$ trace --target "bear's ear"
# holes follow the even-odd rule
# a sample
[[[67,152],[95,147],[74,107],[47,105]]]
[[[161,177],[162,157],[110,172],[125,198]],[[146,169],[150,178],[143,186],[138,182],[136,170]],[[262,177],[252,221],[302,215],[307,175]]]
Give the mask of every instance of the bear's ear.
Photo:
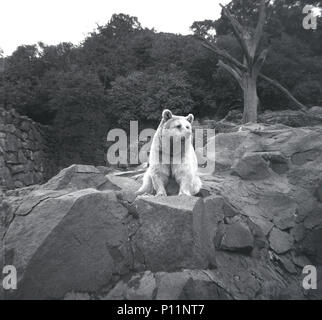
[[[163,110],[162,114],[162,118],[167,121],[167,120],[171,119],[173,115],[172,114],[170,110],[166,109],[164,110]]]
[[[194,120],[194,115],[193,114],[189,114],[186,118],[188,122],[192,123]]]

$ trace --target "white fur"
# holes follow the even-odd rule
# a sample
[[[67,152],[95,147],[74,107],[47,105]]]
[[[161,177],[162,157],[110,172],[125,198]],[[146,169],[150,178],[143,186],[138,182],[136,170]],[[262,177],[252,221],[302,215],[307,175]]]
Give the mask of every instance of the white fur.
[[[191,125],[194,119],[193,115],[189,114],[187,117],[175,116],[168,110],[163,110],[162,119],[152,141],[149,159],[149,166],[143,177],[143,184],[136,194],[151,193],[156,193],[157,196],[166,196],[166,186],[170,177],[174,178],[179,185],[179,195],[194,195],[199,192],[202,184],[197,172],[198,168],[197,158],[192,143],[192,132]],[[173,139],[174,149],[172,155],[172,163],[169,162],[170,156],[169,149],[170,151],[169,139],[170,135]],[[180,148],[182,138],[185,138],[185,148]]]

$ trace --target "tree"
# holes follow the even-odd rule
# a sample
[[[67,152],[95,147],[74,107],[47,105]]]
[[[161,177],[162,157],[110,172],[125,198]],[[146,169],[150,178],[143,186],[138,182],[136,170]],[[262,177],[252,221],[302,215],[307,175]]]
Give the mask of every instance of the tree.
[[[263,79],[281,90],[291,98],[296,105],[302,110],[305,111],[306,107],[302,104],[285,88],[276,81],[260,73],[260,71],[265,61],[269,49],[264,49],[258,54],[259,45],[263,32],[264,25],[266,20],[266,7],[265,0],[261,0],[258,15],[258,21],[255,29],[241,25],[238,20],[234,17],[226,7],[222,6],[224,16],[228,19],[232,27],[234,35],[236,38],[243,52],[243,64],[224,50],[220,49],[217,45],[206,40],[205,47],[216,53],[221,59],[218,63],[220,67],[221,67],[230,73],[238,82],[243,91],[244,99],[243,123],[256,122],[257,120],[258,103],[259,101],[257,93],[257,79],[259,76]]]
[[[212,36],[212,33],[214,33],[216,28],[216,22],[212,20],[206,19],[208,20],[200,21],[196,21],[192,24],[190,28],[194,33],[196,35],[203,37],[207,37],[207,38]]]
[[[155,124],[159,121],[162,110],[166,108],[172,109],[173,113],[182,114],[187,114],[193,109],[193,102],[190,95],[190,86],[187,81],[187,76],[185,72],[176,70],[175,65],[167,72],[160,71],[140,72],[137,71],[130,74],[126,77],[119,77],[112,83],[112,87],[108,92],[108,112],[115,117],[117,123],[124,128],[128,128],[130,120],[140,120],[147,123],[151,122]]]
[[[59,72],[51,76],[56,78],[52,80],[52,90],[49,95],[49,99],[48,106],[51,110],[56,111],[54,120],[53,127],[57,141],[57,151],[59,158],[65,160],[58,165],[65,166],[76,162],[81,163],[104,163],[104,148],[106,136],[110,123],[106,110],[106,96],[103,87],[96,74],[89,72],[91,71],[75,70],[70,72]]]
[[[142,30],[142,27],[140,23],[137,18],[137,17],[130,16],[126,14],[113,14],[110,20],[106,26],[98,26],[98,32],[109,38],[118,37],[122,35],[127,35],[134,32],[138,30]]]

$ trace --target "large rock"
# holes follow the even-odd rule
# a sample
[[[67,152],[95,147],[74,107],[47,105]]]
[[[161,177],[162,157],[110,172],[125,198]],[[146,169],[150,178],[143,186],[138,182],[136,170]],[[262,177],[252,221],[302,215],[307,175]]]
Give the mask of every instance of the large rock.
[[[254,153],[256,154],[247,154],[242,157],[232,168],[232,172],[237,175],[241,177],[243,179],[263,179],[268,178],[271,173],[271,169],[270,171],[269,165],[261,156],[261,155]]]
[[[216,170],[229,169],[236,163],[246,155],[259,154],[264,157],[266,153],[266,159],[271,168],[282,161],[286,164],[289,159],[294,165],[311,165],[315,164],[318,165],[317,170],[322,166],[321,162],[322,156],[322,127],[304,128],[295,128],[272,126],[271,127],[262,125],[255,126],[253,125],[244,125],[241,131],[228,133],[220,133],[208,140],[208,155],[209,159],[216,162]],[[255,158],[253,161],[259,158]]]
[[[69,189],[78,190],[92,187],[96,188],[101,186],[108,182],[103,174],[98,169],[93,166],[85,165],[73,165],[64,169],[57,175],[51,179],[45,184],[42,187],[42,189],[51,190],[56,190]]]
[[[17,269],[19,290],[14,294],[14,298],[35,299],[61,298],[67,291],[95,291],[109,282],[114,274],[127,273],[130,266],[129,252],[126,246],[127,240],[127,230],[123,222],[128,211],[119,204],[113,191],[100,192],[93,189],[84,189],[54,198],[47,199],[39,203],[26,215],[17,215],[11,223],[5,235],[5,264],[14,265]]]
[[[173,271],[182,268],[206,268],[214,264],[214,250],[212,242],[207,233],[208,227],[207,217],[204,213],[204,205],[202,199],[195,197],[182,196],[160,197],[148,197],[140,197],[134,202],[138,218],[138,227],[133,237],[134,249],[137,253],[138,258],[141,254],[141,261],[148,270],[155,271]]]

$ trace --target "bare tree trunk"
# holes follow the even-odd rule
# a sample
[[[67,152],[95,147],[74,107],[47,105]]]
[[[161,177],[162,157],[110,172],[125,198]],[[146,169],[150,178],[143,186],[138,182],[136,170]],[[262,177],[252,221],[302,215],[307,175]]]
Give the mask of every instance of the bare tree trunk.
[[[260,71],[266,59],[268,49],[261,50],[261,53],[257,54],[258,48],[262,35],[266,19],[266,0],[261,0],[258,22],[254,32],[250,33],[248,29],[241,25],[238,21],[230,12],[227,8],[220,4],[223,10],[223,14],[230,22],[233,28],[234,35],[238,41],[243,52],[244,58],[243,63],[240,62],[224,50],[217,47],[216,43],[208,43],[207,40],[204,46],[219,55],[223,60],[219,60],[218,65],[230,73],[238,82],[243,91],[244,97],[243,123],[252,122],[257,122],[257,112],[259,101],[257,93],[257,78],[260,77],[284,92],[295,104],[299,108],[304,112],[306,112],[306,107],[297,100],[289,91],[276,81],[267,77],[259,72]]]
[[[257,90],[257,86],[256,84],[257,80],[255,75],[247,73],[246,72],[243,76],[244,107],[243,116],[243,123],[252,122],[257,122],[257,113],[259,98],[258,100]]]

